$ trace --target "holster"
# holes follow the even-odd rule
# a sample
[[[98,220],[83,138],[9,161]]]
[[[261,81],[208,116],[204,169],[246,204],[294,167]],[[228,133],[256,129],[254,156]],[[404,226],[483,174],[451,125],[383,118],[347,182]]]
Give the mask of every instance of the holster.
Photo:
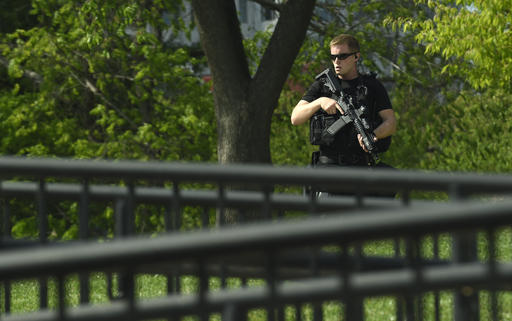
[[[320,155],[320,151],[314,151],[311,156],[311,165],[312,167],[316,167],[317,163],[318,165]]]

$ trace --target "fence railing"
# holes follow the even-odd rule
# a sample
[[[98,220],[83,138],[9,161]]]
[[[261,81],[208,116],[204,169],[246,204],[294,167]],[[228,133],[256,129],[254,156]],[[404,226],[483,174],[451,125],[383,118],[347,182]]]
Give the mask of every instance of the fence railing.
[[[148,320],[156,318],[174,320],[187,316],[208,320],[381,320],[374,314],[387,313],[396,320],[501,320],[509,313],[506,302],[512,297],[507,291],[512,275],[512,259],[508,254],[512,204],[507,195],[512,189],[512,177],[504,175],[353,169],[317,169],[286,167],[143,162],[0,158],[0,199],[2,203],[0,251],[0,280],[3,284],[0,320]],[[16,290],[31,279],[38,303],[31,313],[21,313],[27,308],[17,302]],[[145,286],[144,275],[155,275],[163,290],[153,299],[143,299],[140,288]],[[334,190],[340,194],[324,198],[302,193],[305,186],[318,190]],[[91,300],[99,291],[92,284],[98,277],[105,290],[102,306]],[[386,311],[373,307],[368,301],[381,296],[391,308]],[[414,198],[422,192],[434,192],[442,201],[427,201]],[[398,192],[397,198],[371,196],[377,192]]]

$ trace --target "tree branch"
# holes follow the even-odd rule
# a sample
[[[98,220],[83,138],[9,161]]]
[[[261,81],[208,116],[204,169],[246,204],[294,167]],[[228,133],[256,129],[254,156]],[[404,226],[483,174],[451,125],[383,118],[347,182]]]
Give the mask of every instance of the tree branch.
[[[294,0],[283,3],[283,8],[268,45],[262,57],[258,68],[253,79],[253,90],[251,90],[251,94],[254,101],[262,99],[270,106],[275,106],[281,90],[296,57],[305,38],[307,30],[310,24],[316,0]],[[261,92],[265,92],[265,98],[260,97]]]
[[[80,75],[79,77],[80,72],[72,63],[68,62],[68,58],[66,58],[63,62],[66,66],[70,68],[70,73],[73,78],[81,85],[88,90],[95,96],[99,97],[107,106],[115,110],[121,118],[125,119],[130,126],[134,129],[137,129],[137,125],[119,108],[104,95],[102,91],[97,88],[86,76],[82,77],[86,80],[82,81]],[[65,51],[61,49],[59,45],[51,39],[51,42],[57,49],[61,53],[63,57],[69,57],[67,56]],[[72,52],[78,56],[82,59],[87,62],[87,59],[83,55],[76,51]]]
[[[242,40],[243,39],[234,1],[218,0],[192,0],[191,2],[198,25],[202,46],[207,58],[215,84],[213,93],[220,92],[226,93],[227,95],[215,95],[216,99],[235,101],[242,98],[241,96],[245,95],[250,78],[248,63],[245,54]]]
[[[405,74],[417,83],[421,85],[423,85],[422,81],[420,80],[409,72],[405,70],[395,63],[390,59],[384,56],[377,52],[374,52],[373,55],[377,56],[381,59],[385,60],[392,68],[400,72]]]
[[[43,81],[43,77],[41,76],[37,73],[33,71],[24,69],[23,72],[23,77],[27,78],[33,81],[36,86],[39,86]],[[0,56],[0,64],[7,68],[9,67],[9,61],[6,57]]]
[[[72,77],[76,79],[82,86],[86,88],[94,95],[98,97],[108,106],[113,109],[124,119],[135,129],[137,129],[137,125],[123,112],[102,93],[89,79],[85,79],[85,82],[81,80],[79,76],[77,75],[72,71],[70,71]]]

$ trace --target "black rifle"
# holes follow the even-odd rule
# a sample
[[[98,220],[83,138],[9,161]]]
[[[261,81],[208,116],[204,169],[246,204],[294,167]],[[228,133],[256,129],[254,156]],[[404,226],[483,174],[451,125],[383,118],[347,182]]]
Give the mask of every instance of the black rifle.
[[[332,93],[332,97],[341,107],[345,114],[324,130],[322,136],[327,140],[333,139],[335,134],[346,125],[352,122],[358,134],[361,135],[364,146],[368,151],[372,158],[373,164],[379,161],[379,157],[377,153],[377,147],[375,141],[375,136],[371,130],[371,128],[366,119],[362,117],[367,109],[365,105],[360,105],[357,109],[354,105],[352,97],[343,93],[343,91],[335,74],[332,69],[328,68],[317,77],[326,76],[326,84]]]

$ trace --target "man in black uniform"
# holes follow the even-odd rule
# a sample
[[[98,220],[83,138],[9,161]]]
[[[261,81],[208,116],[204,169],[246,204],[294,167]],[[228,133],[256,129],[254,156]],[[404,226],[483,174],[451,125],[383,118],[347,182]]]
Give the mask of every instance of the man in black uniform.
[[[377,152],[383,152],[389,147],[391,136],[396,130],[396,119],[386,89],[374,76],[359,74],[357,67],[357,62],[361,56],[358,40],[351,35],[341,34],[332,39],[330,43],[330,52],[333,65],[333,70],[336,76],[334,81],[340,81],[339,85],[345,95],[349,95],[358,105],[363,104],[367,107],[366,114],[370,125],[370,129],[374,135],[373,139],[377,148]],[[315,166],[372,166],[376,164],[372,161],[367,149],[363,143],[362,138],[357,132],[352,123],[340,129],[329,143],[320,143],[316,159]],[[325,72],[319,75],[292,111],[291,119],[292,125],[300,125],[310,120],[313,116],[322,115],[341,115],[345,113],[342,108],[332,97],[332,92],[326,84],[326,78],[321,76]]]

